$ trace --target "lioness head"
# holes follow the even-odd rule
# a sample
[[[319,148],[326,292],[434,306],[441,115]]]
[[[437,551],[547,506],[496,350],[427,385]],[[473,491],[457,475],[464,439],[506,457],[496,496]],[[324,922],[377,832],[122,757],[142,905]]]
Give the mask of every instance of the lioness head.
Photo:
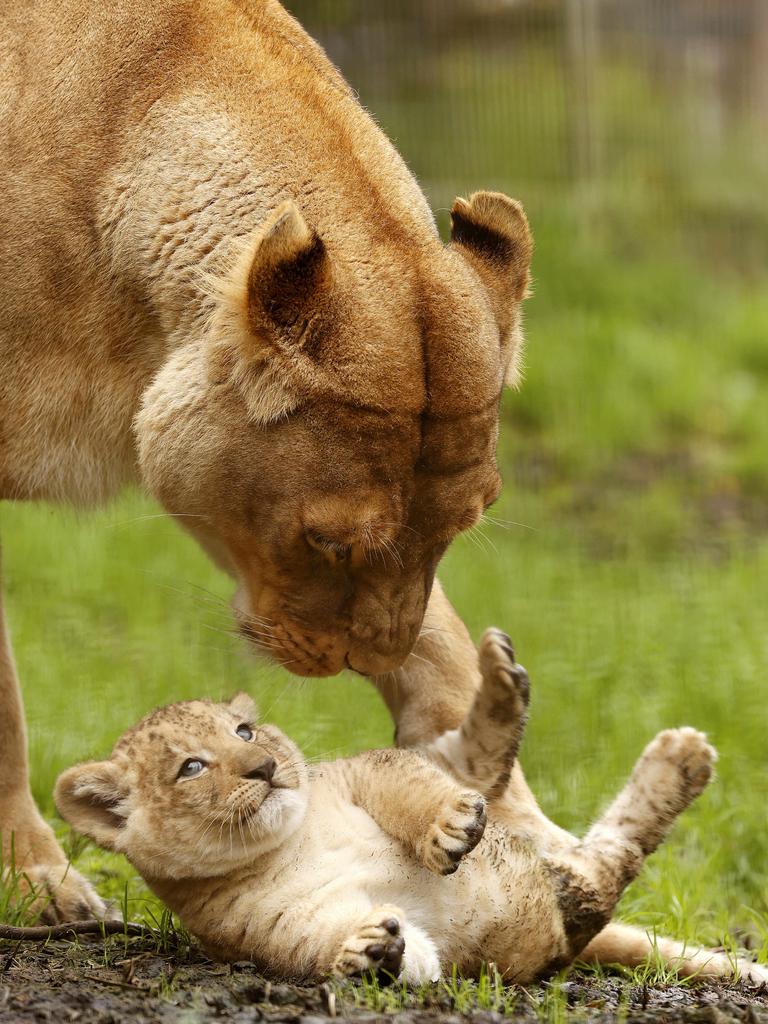
[[[64,772],[56,782],[55,799],[60,813],[74,828],[107,849],[123,852],[146,879],[179,879],[223,875],[284,840],[300,823],[305,812],[307,770],[298,748],[274,726],[256,724],[255,705],[247,695],[241,693],[226,705],[196,700],[164,707],[149,714],[117,742],[109,760],[80,764]]]
[[[403,232],[395,248],[356,252],[309,226],[293,202],[285,202],[243,249],[217,293],[214,308],[197,341],[177,349],[147,392],[136,426],[142,472],[147,486],[241,584],[237,609],[242,630],[275,659],[299,675],[331,675],[347,666],[369,675],[393,670],[405,659],[417,639],[438,561],[453,537],[474,524],[500,491],[495,459],[499,403],[503,382],[515,380],[521,339],[519,307],[527,288],[532,242],[522,207],[501,194],[480,193],[454,204],[451,244]]]

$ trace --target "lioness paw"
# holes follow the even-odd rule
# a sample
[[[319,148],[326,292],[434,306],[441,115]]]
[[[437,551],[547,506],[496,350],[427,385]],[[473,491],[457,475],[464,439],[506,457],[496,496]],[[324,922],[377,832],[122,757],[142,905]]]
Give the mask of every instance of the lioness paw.
[[[637,779],[654,797],[664,797],[676,811],[681,810],[694,800],[703,790],[711,778],[717,755],[704,734],[690,727],[662,731],[649,743],[642,755],[636,769]]]
[[[438,819],[428,830],[422,845],[422,860],[425,867],[437,874],[447,875],[456,871],[462,858],[476,846],[484,833],[486,822],[486,801],[482,795],[472,790],[460,791],[456,798],[446,803]]]
[[[70,865],[34,865],[24,868],[18,881],[19,894],[28,902],[28,909],[31,916],[36,916],[41,924],[52,925],[91,919],[105,920],[109,915],[107,907],[87,880]]]
[[[344,943],[332,966],[332,974],[340,978],[358,977],[369,972],[375,973],[381,980],[396,979],[401,972],[405,943],[402,933],[403,913],[398,907],[384,906],[376,909],[362,922],[360,926]]]

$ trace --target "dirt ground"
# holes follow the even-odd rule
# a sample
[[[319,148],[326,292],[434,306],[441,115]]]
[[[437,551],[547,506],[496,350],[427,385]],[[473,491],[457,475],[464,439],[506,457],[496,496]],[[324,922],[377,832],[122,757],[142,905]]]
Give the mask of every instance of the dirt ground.
[[[768,993],[736,986],[695,985],[654,988],[627,985],[617,978],[598,979],[573,973],[557,995],[546,985],[521,989],[510,1016],[479,1008],[460,1014],[449,995],[438,990],[413,1007],[389,1013],[356,1006],[355,990],[335,991],[326,986],[311,988],[272,983],[262,978],[251,964],[220,965],[194,954],[182,965],[175,956],[141,952],[112,943],[107,950],[102,942],[51,942],[47,944],[3,944],[0,953],[0,1023],[35,1022],[106,1024],[129,1021],[133,1024],[193,1024],[222,1020],[238,1022],[268,1021],[277,1024],[314,1024],[334,1018],[352,1019],[360,1024],[389,1018],[410,1024],[450,1023],[465,1020],[486,1024],[512,1019],[534,1024],[572,1019],[587,1022],[633,1021],[642,1024],[681,1021],[690,1024],[768,1024]]]

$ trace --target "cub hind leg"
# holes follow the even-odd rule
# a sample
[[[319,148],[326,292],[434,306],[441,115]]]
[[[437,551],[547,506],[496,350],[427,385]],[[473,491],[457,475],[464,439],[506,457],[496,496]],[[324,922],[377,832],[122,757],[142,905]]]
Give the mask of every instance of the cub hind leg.
[[[527,718],[530,686],[526,670],[517,663],[509,637],[500,630],[491,627],[484,634],[479,647],[479,662],[481,682],[469,711],[459,728],[445,733],[423,750],[452,774],[479,791],[488,799],[499,798],[507,788],[523,735]]]
[[[639,872],[647,855],[653,852],[666,836],[676,818],[704,789],[711,777],[716,754],[702,733],[690,728],[665,730],[649,743],[634,768],[628,783],[579,844],[546,858],[555,878],[564,928],[574,957],[578,956],[592,939],[608,922],[623,891]]]

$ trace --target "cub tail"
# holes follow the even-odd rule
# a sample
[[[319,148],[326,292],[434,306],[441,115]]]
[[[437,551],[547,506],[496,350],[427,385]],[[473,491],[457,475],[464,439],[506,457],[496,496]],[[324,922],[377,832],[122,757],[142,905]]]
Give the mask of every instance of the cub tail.
[[[720,951],[696,947],[672,939],[656,937],[642,929],[612,922],[604,928],[586,947],[576,959],[581,962],[636,967],[655,960],[681,977],[740,981],[754,987],[768,984],[768,967]]]

